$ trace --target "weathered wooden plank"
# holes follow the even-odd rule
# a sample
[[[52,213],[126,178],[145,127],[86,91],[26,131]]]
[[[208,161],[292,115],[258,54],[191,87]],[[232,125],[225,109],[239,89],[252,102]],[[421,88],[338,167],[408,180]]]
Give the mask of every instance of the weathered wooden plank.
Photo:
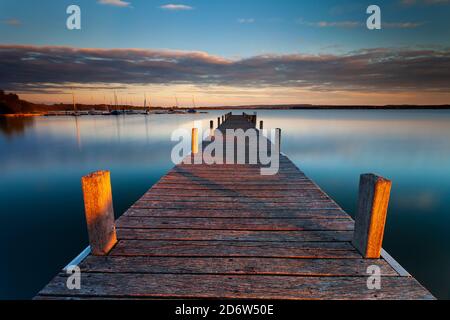
[[[241,198],[239,197],[266,198],[271,198],[275,199],[280,198],[307,198],[330,199],[326,194],[318,190],[300,190],[290,191],[282,190],[284,191],[272,190],[242,190],[238,191],[226,189],[220,190],[209,190],[207,194],[210,198],[219,197],[234,197]],[[199,190],[169,190],[156,187],[147,192],[144,196],[144,198],[157,196],[161,196],[160,200],[165,198],[163,197],[169,197],[176,196],[180,198],[185,197],[204,197],[206,192]]]
[[[270,257],[293,258],[361,258],[361,255],[347,242],[255,242],[241,241],[237,242],[229,241],[157,241],[135,240],[120,240],[111,252],[109,256],[156,256],[201,257]]]
[[[301,177],[297,177],[285,178],[281,179],[276,176],[264,176],[258,175],[246,177],[241,177],[237,178],[233,177],[214,177],[214,175],[196,176],[190,175],[170,174],[172,175],[167,175],[161,178],[160,182],[177,182],[190,181],[200,183],[248,183],[269,184],[273,182],[279,183],[284,182],[292,184],[296,184],[300,185],[305,184],[310,184],[312,183],[310,179]]]
[[[136,228],[143,229],[147,228],[154,229],[186,229],[229,230],[264,230],[291,231],[314,230],[328,230],[351,231],[354,227],[354,223],[350,218],[340,219],[271,219],[224,218],[176,218],[132,217],[124,216],[117,221],[116,226],[122,228]]]
[[[90,256],[79,265],[82,272],[114,273],[141,273],[206,274],[227,274],[234,275],[241,274],[311,276],[367,276],[367,268],[372,265],[380,266],[381,276],[397,276],[398,274],[385,260],[351,259],[301,259],[259,258],[201,258],[191,257],[187,258],[171,257],[126,257],[114,256],[100,257]]]
[[[284,185],[281,181],[265,182],[259,182],[255,181],[251,182],[243,182],[237,180],[233,182],[224,182],[216,183],[212,181],[191,181],[187,180],[169,181],[161,181],[154,187],[169,188],[174,188],[175,186],[170,185],[178,185],[178,188],[182,188],[191,186],[196,187],[202,187],[202,189],[214,190],[216,189],[237,190],[241,189],[246,190],[259,190],[257,189],[266,190],[317,190],[317,186],[311,182],[299,183],[292,183],[286,182]]]
[[[168,174],[161,179],[161,181],[179,181],[186,180],[190,181],[209,182],[219,183],[224,182],[235,182],[237,179],[236,177],[224,176],[216,176],[212,174],[204,175],[188,175],[172,174]],[[295,176],[293,177],[286,176],[281,179],[276,176],[271,176],[254,175],[250,176],[241,176],[238,178],[238,182],[253,182],[251,183],[269,182],[269,183],[273,181],[277,182],[296,183],[301,183],[305,182],[309,183],[311,182],[309,179]]]
[[[259,174],[260,170],[259,169],[265,166],[260,164],[221,164],[214,164],[214,166],[208,165],[201,165],[201,166],[190,164],[181,163],[168,172],[184,172],[188,171],[197,172],[231,172],[229,173],[238,172],[253,172]],[[284,171],[295,172],[298,174],[304,174],[293,162],[286,158],[284,159],[280,159],[279,165],[279,172],[283,173]]]
[[[185,217],[198,218],[205,217],[212,218],[216,217],[223,218],[238,218],[267,219],[276,218],[280,219],[287,218],[311,218],[322,219],[345,218],[349,219],[348,215],[340,209],[318,210],[286,210],[282,209],[274,210],[248,210],[244,211],[240,210],[198,210],[176,209],[143,209],[131,208],[122,216],[137,217],[169,217],[173,218],[178,217]]]
[[[163,184],[165,185],[170,184],[177,184],[181,185],[190,184],[206,186],[222,186],[222,188],[230,188],[244,186],[258,186],[266,188],[273,186],[288,186],[288,188],[294,187],[299,190],[302,189],[312,189],[317,190],[317,186],[309,180],[285,181],[275,179],[273,180],[258,180],[254,179],[244,180],[239,179],[229,180],[201,179],[194,179],[178,177],[176,178],[164,178],[159,181],[158,185]]]
[[[231,181],[237,180],[244,181],[252,181],[254,180],[259,181],[263,181],[284,180],[292,182],[293,181],[301,181],[299,182],[311,181],[305,176],[303,176],[295,172],[288,172],[283,174],[273,175],[263,175],[259,172],[255,173],[248,173],[237,171],[231,173],[220,173],[216,174],[213,172],[189,173],[174,173],[168,174],[162,178],[165,180],[185,179],[189,179],[193,181],[200,180],[200,181],[204,180]]]
[[[260,175],[262,166],[249,167],[251,165],[244,165],[240,168],[239,165],[231,165],[227,168],[216,165],[211,166],[209,165],[178,165],[173,169],[168,172],[173,173],[178,173],[180,174],[187,173],[191,175],[202,174],[209,174],[211,175],[216,174],[220,176],[237,176],[241,174],[251,176],[256,175]],[[279,168],[277,176],[281,177],[290,174],[294,174],[298,176],[305,177],[305,173],[300,170],[292,164],[286,163],[281,164]]]
[[[284,184],[222,184],[218,185],[210,184],[202,184],[193,182],[191,183],[183,182],[185,183],[159,183],[153,187],[156,189],[163,189],[186,190],[232,190],[238,191],[243,190],[280,191],[287,190],[285,191],[306,190],[317,190],[317,188],[314,184],[310,183],[308,185]]]
[[[208,179],[212,178],[220,180],[231,180],[231,178],[236,179],[245,180],[256,179],[275,180],[276,178],[280,179],[295,180],[304,180],[308,179],[305,175],[295,171],[286,171],[280,172],[275,175],[266,176],[262,176],[260,170],[253,172],[249,172],[237,170],[232,172],[228,172],[198,171],[189,171],[175,171],[167,174],[166,176],[169,178],[174,178],[181,177],[203,179]]]
[[[81,296],[119,297],[152,298],[206,298],[229,299],[237,298],[244,299],[359,299],[433,299],[430,293],[412,278],[398,277],[384,277],[382,286],[380,290],[368,290],[367,285],[367,277],[321,277],[243,276],[203,275],[144,274],[98,273],[87,273],[82,275],[83,284],[80,290],[71,291],[65,286],[65,276],[58,276],[39,294],[44,295]]]
[[[265,182],[251,181],[247,182],[241,181],[220,182],[208,181],[191,181],[187,179],[185,180],[175,180],[161,181],[158,186],[173,184],[171,185],[189,185],[202,186],[214,189],[214,187],[218,187],[220,189],[233,189],[243,187],[248,190],[255,189],[272,189],[276,190],[278,188],[284,190],[294,189],[295,190],[317,190],[317,186],[310,182],[300,183],[288,183],[290,182],[283,183],[280,181]]]
[[[76,296],[46,295],[40,295],[40,294],[33,298],[33,300],[40,301],[109,301],[113,299],[115,301],[134,301],[138,300],[136,297],[118,297],[96,296]],[[143,300],[152,301],[156,299],[148,297],[150,298],[139,298],[140,301],[141,300]]]
[[[195,195],[189,196],[189,194],[170,195],[154,194],[150,193],[145,195],[140,199],[143,201],[155,201],[188,202],[213,202],[217,203],[222,202],[234,203],[238,202],[243,203],[278,203],[282,204],[291,203],[312,203],[310,202],[318,203],[322,202],[333,203],[328,197],[319,195],[315,196],[291,197],[272,197],[268,196],[253,197],[241,195],[229,196],[209,195]]]
[[[292,242],[301,241],[330,242],[351,241],[353,235],[353,231],[247,231],[225,230],[200,230],[176,229],[126,229],[118,228],[117,231],[119,239],[158,240],[189,241],[202,241],[206,240],[223,241],[269,241]]]
[[[295,203],[283,203],[283,205],[279,205],[278,203],[268,203],[254,202],[250,203],[238,202],[207,202],[169,201],[152,201],[140,200],[131,207],[136,208],[150,208],[185,209],[214,209],[221,210],[225,209],[244,210],[248,209],[261,210],[267,210],[279,208],[281,207],[287,209],[308,209],[312,208],[319,209],[335,209],[339,208],[335,203],[327,201],[325,202]]]
[[[248,163],[244,164],[238,163],[230,163],[224,162],[222,163],[217,163],[213,165],[216,166],[220,169],[230,169],[234,167],[244,170],[247,169],[253,169],[261,167],[266,165],[259,163]],[[290,159],[282,154],[280,154],[279,163],[287,168],[292,169],[296,168],[297,170],[301,171]],[[178,164],[174,170],[178,169],[182,169],[182,170],[191,168],[195,169],[196,167],[191,163],[185,162]],[[198,167],[196,168],[203,169],[208,169],[208,167]],[[226,154],[226,148],[223,149],[224,154]],[[208,155],[204,155],[205,158],[211,157]],[[225,143],[232,141],[230,140],[226,140]],[[252,150],[256,150],[256,148],[251,148]],[[207,146],[209,144],[203,144]],[[247,151],[249,146],[247,145]],[[270,151],[269,154],[270,156]]]

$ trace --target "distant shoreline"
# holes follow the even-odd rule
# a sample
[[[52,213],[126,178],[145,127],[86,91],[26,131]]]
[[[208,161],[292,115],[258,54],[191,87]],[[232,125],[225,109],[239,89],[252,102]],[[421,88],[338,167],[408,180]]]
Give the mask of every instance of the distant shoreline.
[[[119,112],[125,110],[157,112],[159,111],[171,113],[183,112],[188,112],[194,110],[199,111],[224,110],[450,110],[450,104],[442,105],[382,105],[378,106],[358,105],[322,105],[300,104],[282,104],[260,105],[213,106],[190,108],[192,107],[181,107],[177,106],[169,107],[165,107],[159,106],[149,107],[125,105],[112,105],[100,104],[96,105],[76,104],[76,111],[73,104],[56,104],[50,105],[33,103],[20,99],[18,95],[14,94],[7,94],[0,89],[0,115],[31,116],[35,116],[44,115],[53,112],[83,112],[95,110],[101,112]]]
[[[12,114],[0,114],[0,117],[8,117],[12,118],[17,117],[31,117],[38,116],[42,116],[46,115],[43,113],[14,113]]]
[[[147,108],[132,106],[126,106],[116,109],[111,107],[111,110],[131,110],[135,111],[144,110],[149,110],[151,114],[160,111],[171,115],[173,111],[180,111],[184,114],[188,110],[195,110],[199,112],[205,111],[224,110],[295,110],[450,110],[450,105],[429,106],[409,105],[376,106],[305,106],[304,106],[275,106],[230,106],[208,107],[187,108],[177,107],[155,107]],[[44,110],[40,111],[36,110],[24,113],[20,112],[14,113],[0,113],[0,117],[24,117],[43,116],[53,112],[73,112],[73,109],[67,108],[61,108],[60,104],[58,108],[50,108],[53,106],[49,106]],[[78,106],[80,111],[104,111],[105,107],[101,105],[83,106]]]

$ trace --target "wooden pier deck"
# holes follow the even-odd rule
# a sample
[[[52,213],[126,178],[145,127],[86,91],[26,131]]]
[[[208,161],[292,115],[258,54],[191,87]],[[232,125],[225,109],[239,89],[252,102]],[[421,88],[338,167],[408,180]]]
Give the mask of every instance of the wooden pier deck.
[[[431,294],[384,252],[381,259],[364,259],[352,244],[354,221],[339,206],[285,156],[281,153],[279,174],[272,176],[260,176],[260,165],[177,165],[116,221],[118,242],[106,257],[89,255],[81,261],[81,290],[69,290],[66,286],[67,274],[63,270],[38,294],[37,299],[187,299],[207,298],[222,299],[246,298],[259,299],[434,299]],[[255,123],[241,116],[229,116],[219,129],[255,128]],[[372,265],[381,267],[381,289],[372,291],[367,288],[367,268]]]

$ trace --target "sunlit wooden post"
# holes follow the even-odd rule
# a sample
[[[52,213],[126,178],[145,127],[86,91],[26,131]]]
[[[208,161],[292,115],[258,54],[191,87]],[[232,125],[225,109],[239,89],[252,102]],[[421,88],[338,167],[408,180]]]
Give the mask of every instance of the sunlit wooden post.
[[[264,129],[263,128],[263,121],[260,121],[260,130]]]
[[[359,197],[357,210],[355,220],[355,229],[352,243],[359,252],[367,259],[376,259],[380,258],[384,233],[391,188],[392,182],[386,179],[373,174],[364,174],[360,176],[359,193]]]
[[[197,154],[198,152],[198,128],[193,128],[192,131],[192,154]]]
[[[89,240],[92,254],[99,256],[107,255],[117,242],[112,196],[110,177],[110,171],[98,171],[82,178],[82,188],[84,197],[85,213],[87,224]]]

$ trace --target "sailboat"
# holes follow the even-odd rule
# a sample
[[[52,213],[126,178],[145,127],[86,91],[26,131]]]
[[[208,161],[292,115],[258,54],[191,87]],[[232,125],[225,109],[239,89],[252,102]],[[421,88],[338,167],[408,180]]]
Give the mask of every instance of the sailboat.
[[[145,93],[144,94],[144,114],[148,114],[146,115],[150,114],[150,107],[147,108],[147,97]]]
[[[120,115],[121,113],[120,109],[119,111],[118,108],[118,100],[117,95],[115,90],[114,92],[115,108],[116,109],[111,112],[112,115]]]
[[[75,112],[71,115],[75,116],[79,116],[82,115],[78,112],[76,104],[74,91],[72,87],[72,99],[74,111]]]
[[[192,98],[193,109],[190,109],[186,112],[191,113],[197,113],[196,108],[195,99],[193,95]]]

